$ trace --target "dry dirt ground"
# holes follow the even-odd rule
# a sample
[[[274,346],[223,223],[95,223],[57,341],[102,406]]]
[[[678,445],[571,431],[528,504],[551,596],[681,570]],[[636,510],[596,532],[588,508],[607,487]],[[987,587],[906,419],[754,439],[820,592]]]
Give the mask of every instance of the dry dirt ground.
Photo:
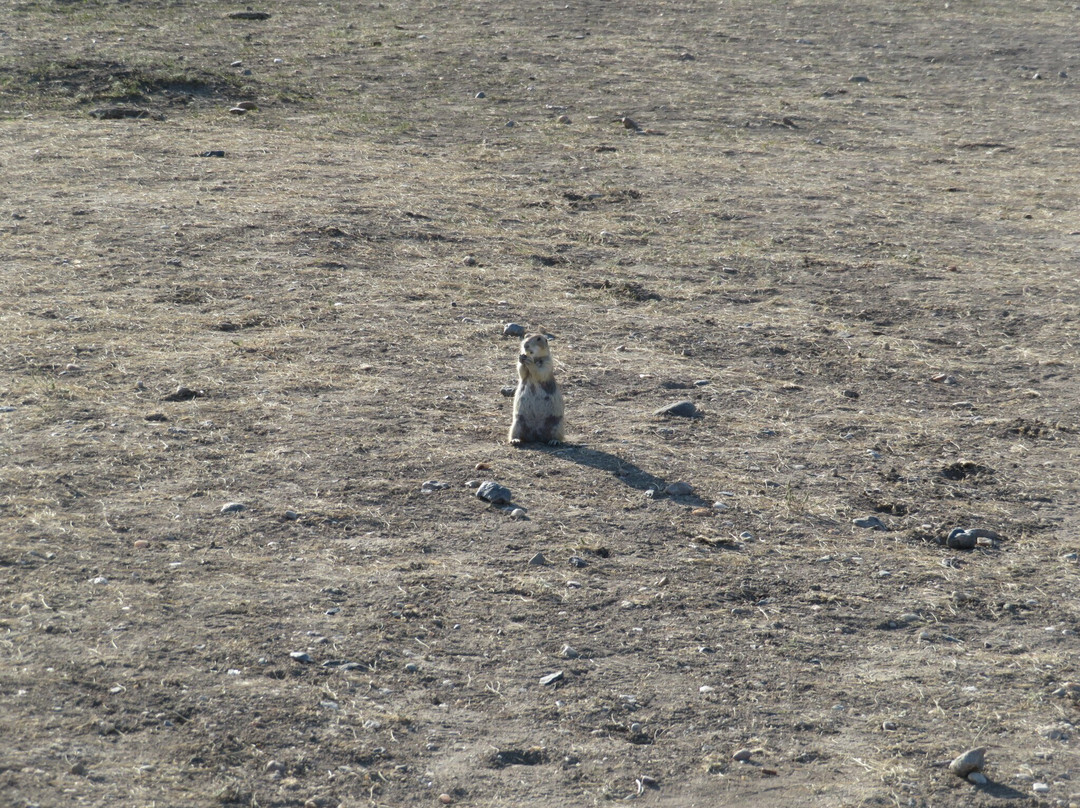
[[[559,0],[555,3],[265,2],[266,20],[227,17],[243,7],[209,2],[9,1],[0,10],[0,537],[0,801],[11,806],[590,806],[630,800],[653,806],[1059,806],[1080,804],[1077,627],[1078,307],[1080,58],[1072,3]],[[568,409],[568,446],[514,450],[505,443],[517,345],[501,333],[508,321],[550,333]],[[986,747],[985,787],[962,782],[942,765],[970,747]],[[506,484],[527,519],[477,500],[468,481]],[[955,526],[995,532],[967,551],[942,544]],[[687,398],[699,417],[658,417],[655,409]]]

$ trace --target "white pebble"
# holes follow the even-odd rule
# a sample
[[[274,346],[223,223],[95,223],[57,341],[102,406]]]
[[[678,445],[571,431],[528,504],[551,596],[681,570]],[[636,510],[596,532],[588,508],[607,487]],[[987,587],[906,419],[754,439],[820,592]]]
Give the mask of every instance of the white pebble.
[[[714,687],[707,685],[702,685],[699,689],[699,693],[706,694],[711,693],[715,691]]]
[[[1032,790],[1037,793],[1046,793],[1050,791],[1050,785],[1043,783],[1037,782],[1032,784]]]
[[[975,771],[967,775],[967,780],[976,785],[982,786],[988,783],[987,777],[982,772]]]
[[[104,585],[109,583],[109,579],[103,576],[93,578],[89,582],[96,585]]]

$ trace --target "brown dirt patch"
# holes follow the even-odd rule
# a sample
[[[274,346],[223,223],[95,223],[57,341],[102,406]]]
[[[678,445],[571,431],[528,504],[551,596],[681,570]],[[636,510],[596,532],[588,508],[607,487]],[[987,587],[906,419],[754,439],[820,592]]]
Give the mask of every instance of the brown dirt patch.
[[[1065,805],[1078,801],[1075,703],[1058,693],[1077,673],[1077,250],[1075,10],[1051,3],[591,3],[567,5],[267,3],[267,20],[231,19],[218,3],[19,2],[0,14],[4,296],[0,298],[0,791],[12,805],[437,805],[589,805],[632,798],[651,805]],[[572,445],[518,451],[505,445],[517,345],[500,335],[506,321],[551,332]],[[942,765],[972,746],[987,746],[989,786],[976,790]],[[477,500],[465,483],[485,477],[509,486],[525,521]],[[942,545],[952,527],[986,527],[1001,536],[963,552]],[[139,106],[148,116],[103,120],[90,114],[106,103]],[[700,418],[655,417],[657,407],[690,398]],[[688,497],[662,493],[679,480],[694,486]]]

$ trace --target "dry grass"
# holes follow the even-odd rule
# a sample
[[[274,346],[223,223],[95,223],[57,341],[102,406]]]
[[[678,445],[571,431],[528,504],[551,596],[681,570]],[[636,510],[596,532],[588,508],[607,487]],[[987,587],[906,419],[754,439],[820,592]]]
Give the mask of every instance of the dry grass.
[[[0,674],[0,786],[18,804],[401,805],[450,796],[457,805],[588,805],[631,797],[667,804],[1027,805],[1031,778],[1051,784],[1050,800],[1072,801],[1074,704],[1050,694],[1075,676],[1076,481],[1077,201],[1070,173],[1072,11],[1051,5],[979,7],[589,3],[572,7],[270,4],[266,22],[226,22],[214,4],[23,3],[9,9],[0,46],[1,170],[8,181],[0,326],[0,639],[10,664]],[[515,346],[499,334],[508,320],[551,332],[572,445],[514,452],[504,445]],[[972,745],[989,746],[991,787],[972,791],[938,765]],[[464,484],[482,476],[508,484],[527,521],[481,505]],[[938,544],[954,525],[993,527],[1001,542],[964,553]],[[142,106],[152,117],[104,122],[87,114],[107,102]],[[703,417],[661,420],[654,409],[690,397]],[[494,766],[498,750],[538,750],[525,765]],[[698,495],[682,501],[645,492],[688,481]],[[246,97],[260,109],[240,117],[225,110]],[[616,121],[628,114],[653,134],[634,134]],[[730,761],[739,747],[756,749],[751,766]],[[449,481],[449,490],[420,493],[426,479]],[[887,532],[852,526],[876,514]],[[199,395],[166,400],[181,385]]]

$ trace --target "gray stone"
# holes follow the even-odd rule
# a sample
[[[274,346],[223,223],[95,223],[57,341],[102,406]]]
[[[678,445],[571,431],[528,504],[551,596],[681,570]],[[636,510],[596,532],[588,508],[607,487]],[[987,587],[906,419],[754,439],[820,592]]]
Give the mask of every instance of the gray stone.
[[[505,325],[502,332],[503,336],[519,338],[523,337],[526,332],[525,328],[520,324],[511,322],[506,324]]]
[[[873,515],[865,517],[853,519],[853,524],[857,527],[876,530],[887,530],[886,526],[881,519]]]
[[[683,482],[675,482],[666,486],[665,493],[670,496],[686,496],[693,493],[693,488],[689,483]]]
[[[695,404],[692,401],[684,400],[661,407],[654,411],[654,415],[669,416],[686,417],[690,418],[698,416],[698,411]]]
[[[945,542],[946,546],[952,549],[965,550],[973,549],[977,545],[978,537],[972,533],[972,531],[956,528],[950,532]]]
[[[985,747],[979,747],[968,751],[954,759],[949,765],[949,770],[961,778],[965,778],[973,772],[981,771],[985,764]]]
[[[564,672],[560,670],[553,673],[543,676],[539,681],[540,684],[545,686],[554,684],[564,678]]]
[[[493,504],[504,504],[511,501],[511,493],[510,489],[495,482],[490,480],[482,481],[476,491],[477,497]]]
[[[222,506],[220,510],[221,514],[239,512],[245,510],[246,506],[242,503],[238,502],[230,502]]]

